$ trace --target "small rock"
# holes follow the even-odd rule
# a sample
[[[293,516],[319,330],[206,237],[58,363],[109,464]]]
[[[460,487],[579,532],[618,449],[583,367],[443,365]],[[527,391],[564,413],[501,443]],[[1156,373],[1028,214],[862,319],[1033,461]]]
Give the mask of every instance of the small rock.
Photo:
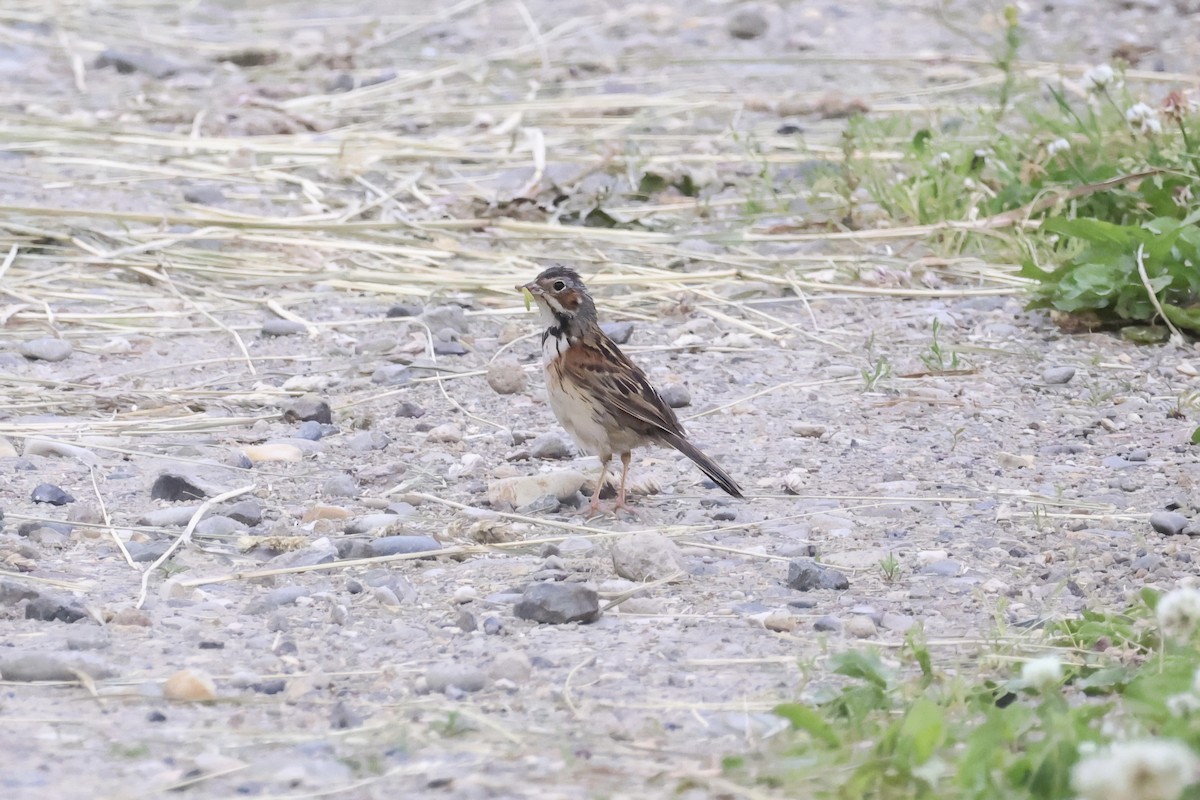
[[[202,670],[191,668],[185,668],[171,675],[163,685],[163,695],[166,699],[178,702],[208,702],[216,699],[216,689],[215,684],[211,676]]]
[[[141,72],[160,80],[176,75],[184,69],[183,65],[152,53],[136,53],[110,49],[103,51],[94,62],[95,69],[101,69],[111,66],[120,74],[130,74],[134,72]]]
[[[220,494],[220,491],[198,477],[181,472],[164,472],[158,476],[151,489],[151,499],[158,499],[174,502],[181,500],[194,500],[203,499],[211,495]]]
[[[1065,366],[1054,366],[1045,369],[1042,374],[1043,382],[1047,384],[1065,384],[1071,381],[1075,375],[1076,371],[1075,367]]]
[[[70,624],[87,617],[87,612],[80,606],[72,600],[45,595],[40,595],[29,601],[25,608],[25,618],[42,621],[59,621]]]
[[[21,343],[18,352],[27,359],[34,360],[41,360],[51,362],[60,362],[68,358],[73,352],[73,345],[68,341],[51,337],[44,337]]]
[[[332,424],[332,411],[330,405],[318,395],[308,393],[294,400],[283,409],[283,418],[285,422],[315,421],[324,424]]]
[[[110,668],[90,658],[77,654],[67,657],[52,653],[39,653],[35,652],[6,656],[0,659],[0,678],[6,681],[30,682],[35,681],[74,681],[79,679],[77,672],[82,672],[95,679],[103,679],[111,676],[113,672]]]
[[[402,386],[410,383],[413,377],[412,372],[408,366],[403,364],[385,364],[376,368],[372,374],[372,382],[377,385],[388,386]]]
[[[590,623],[599,618],[599,597],[596,591],[582,584],[554,582],[534,584],[525,589],[514,608],[516,618],[547,624],[561,624],[573,622]]]
[[[762,9],[756,5],[747,5],[739,8],[728,18],[726,25],[726,31],[733,37],[739,39],[754,39],[763,36],[769,28],[769,23]]]
[[[391,318],[399,318],[419,316],[422,312],[422,306],[411,304],[396,304],[389,308],[386,313],[386,317]]]
[[[396,514],[379,513],[365,515],[354,519],[345,525],[345,533],[349,535],[368,534],[380,528],[389,527],[396,524],[400,518]]]
[[[569,458],[573,455],[572,449],[561,435],[551,432],[536,437],[530,445],[529,452],[535,458],[554,460]]]
[[[790,632],[795,630],[797,626],[797,618],[791,614],[780,610],[776,610],[767,613],[759,618],[763,626],[768,630],[775,632]]]
[[[877,631],[875,623],[869,616],[859,615],[854,615],[845,623],[845,629],[847,633],[857,638],[868,638],[875,635]]]
[[[262,614],[273,610],[281,606],[294,604],[301,598],[308,595],[308,589],[299,585],[289,585],[273,589],[260,596],[254,598],[246,607],[244,613],[251,614]]]
[[[252,499],[246,499],[224,508],[223,513],[227,517],[248,526],[252,527],[259,524],[262,520],[263,514],[263,507],[259,501]]]
[[[264,336],[277,337],[299,335],[304,335],[307,331],[307,327],[302,323],[288,319],[276,318],[265,321],[260,329],[260,333]]]
[[[678,383],[671,383],[662,387],[659,393],[662,398],[670,408],[678,408],[685,407],[691,404],[691,399],[690,392],[684,384]]]
[[[312,441],[319,441],[325,434],[326,430],[326,426],[313,420],[309,420],[302,423],[296,430],[294,434],[296,438]]]
[[[660,534],[647,532],[621,537],[612,543],[611,552],[615,572],[622,577],[635,582],[655,581],[667,578],[684,570],[683,560],[678,545],[667,537]]]
[[[304,454],[300,448],[294,445],[279,443],[271,443],[259,445],[250,445],[243,448],[241,452],[251,463],[288,462],[294,462],[303,460]]]
[[[444,693],[453,686],[464,692],[476,692],[486,688],[488,681],[487,675],[477,667],[454,663],[435,665],[428,668],[425,674],[426,685],[430,691]]]
[[[601,329],[615,344],[626,344],[631,337],[635,325],[629,321],[616,321],[612,322],[601,323]]]
[[[497,393],[503,395],[514,394],[522,392],[528,387],[528,376],[524,369],[515,361],[507,360],[492,363],[488,368],[486,376],[487,383]]]
[[[942,559],[927,564],[922,568],[921,572],[942,577],[955,577],[961,574],[964,570],[962,564],[951,559]]]
[[[547,495],[551,495],[560,502],[569,502],[587,481],[587,476],[575,470],[562,470],[530,476],[520,476],[500,479],[489,482],[487,491],[489,502],[493,505],[505,503],[518,508],[526,506]]]
[[[1005,452],[999,452],[997,455],[997,462],[1002,467],[1011,469],[1024,468],[1032,468],[1037,464],[1034,455],[1022,455],[1012,454]]]
[[[315,504],[307,509],[302,517],[302,522],[307,523],[322,519],[329,520],[341,520],[350,518],[353,514],[353,512],[344,507],[321,504]]]
[[[26,440],[23,453],[26,457],[35,456],[73,458],[89,466],[100,466],[100,460],[94,453],[82,447],[52,440],[31,438]]]
[[[208,536],[228,536],[243,533],[248,530],[247,526],[243,523],[226,516],[217,514],[207,516],[198,523],[195,529],[195,533]]]
[[[339,474],[328,479],[323,485],[321,491],[326,497],[357,497],[360,492],[357,482],[351,475],[345,474]]]
[[[151,618],[142,610],[130,607],[127,607],[117,612],[113,617],[111,621],[112,625],[139,627],[151,627],[153,623]]]
[[[425,310],[420,316],[421,321],[432,331],[440,331],[448,327],[458,333],[466,333],[468,329],[468,324],[464,309],[455,305],[444,305]]]
[[[220,188],[216,186],[206,185],[200,185],[198,186],[191,186],[184,189],[182,195],[185,202],[193,203],[203,205],[216,205],[225,201],[226,197]]]
[[[1189,521],[1187,517],[1176,512],[1166,511],[1159,511],[1151,514],[1149,522],[1152,528],[1157,532],[1166,535],[1180,535],[1188,525]]]
[[[476,631],[478,626],[477,621],[474,615],[465,609],[459,609],[456,618],[456,626],[465,633],[470,633]]]
[[[154,510],[143,515],[136,520],[138,525],[150,527],[177,527],[187,525],[200,506],[188,505]]]
[[[390,444],[391,440],[383,431],[377,430],[359,432],[345,440],[344,444],[350,451],[358,453],[366,453],[373,450],[383,450]]]
[[[338,552],[336,546],[326,537],[322,537],[305,548],[283,553],[269,560],[269,565],[273,568],[285,568],[315,566],[321,564],[330,563],[338,559]]]
[[[404,418],[419,418],[425,415],[425,409],[416,403],[411,401],[401,401],[398,405],[394,416]]]
[[[150,563],[155,561],[163,555],[169,547],[170,543],[166,541],[156,541],[147,543],[131,542],[126,543],[126,548],[129,553],[132,560],[137,563]]]
[[[427,441],[433,443],[454,443],[461,442],[463,437],[461,429],[456,425],[452,423],[449,423],[433,427],[427,434]]]
[[[441,543],[429,536],[413,535],[397,535],[383,537],[372,540],[368,546],[370,556],[375,557],[431,551],[441,549]]]
[[[75,502],[75,498],[70,494],[54,484],[43,483],[35,487],[32,492],[31,497],[32,501],[36,503],[44,503],[56,506],[60,506]]]
[[[443,341],[439,340],[434,342],[433,348],[435,355],[447,355],[454,356],[467,354],[469,351],[463,344],[457,341]]]
[[[452,602],[456,604],[463,604],[472,602],[478,598],[478,592],[473,586],[460,586],[455,589],[452,598]]]
[[[880,619],[880,627],[892,631],[902,633],[906,632],[915,624],[915,620],[912,616],[890,612],[885,612]]]
[[[823,632],[840,632],[842,628],[842,623],[836,617],[829,615],[824,615],[815,620],[813,626],[815,630]]]
[[[812,561],[795,559],[789,562],[789,572],[787,580],[787,587],[800,591],[811,591],[815,589],[824,589],[841,591],[849,588],[848,578],[840,571],[819,565]]]
[[[532,670],[531,662],[525,654],[515,651],[506,651],[497,655],[495,659],[488,669],[488,675],[494,680],[506,679],[518,684],[524,683],[530,675]]]
[[[503,630],[503,622],[498,618],[493,616],[484,618],[483,628],[485,635],[499,635]]]

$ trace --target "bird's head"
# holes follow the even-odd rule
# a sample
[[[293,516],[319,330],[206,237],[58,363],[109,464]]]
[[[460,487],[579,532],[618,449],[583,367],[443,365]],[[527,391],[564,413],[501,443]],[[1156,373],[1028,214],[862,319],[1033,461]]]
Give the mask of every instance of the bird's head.
[[[595,316],[595,308],[592,300],[578,273],[568,267],[554,266],[544,271],[531,282],[520,288],[529,292],[541,311],[544,319],[550,324],[559,325],[579,317]]]

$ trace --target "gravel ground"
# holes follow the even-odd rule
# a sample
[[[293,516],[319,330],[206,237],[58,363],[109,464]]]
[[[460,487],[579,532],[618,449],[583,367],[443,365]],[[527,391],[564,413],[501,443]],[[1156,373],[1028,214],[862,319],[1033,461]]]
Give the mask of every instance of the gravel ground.
[[[234,213],[301,217],[333,202],[312,189],[353,154],[323,155],[322,131],[371,119],[418,142],[504,119],[504,102],[531,92],[527,74],[497,57],[474,73],[461,60],[488,48],[528,47],[513,63],[572,76],[555,103],[593,91],[678,105],[694,88],[705,108],[664,111],[645,147],[666,159],[683,124],[728,126],[730,98],[841,93],[887,104],[987,71],[964,61],[901,61],[909,55],[965,52],[968,46],[914,3],[609,6],[602,3],[470,4],[437,20],[394,12],[375,30],[379,5],[194,4],[184,27],[166,6],[119,4],[89,20],[71,9],[50,20],[34,5],[0,15],[0,73],[20,80],[1,120],[13,143],[3,155],[7,204],[73,209],[65,218],[21,211],[2,227],[19,251],[0,287],[0,369],[8,394],[0,408],[0,745],[6,798],[153,798],[185,786],[192,797],[738,797],[720,773],[720,758],[756,747],[782,725],[768,709],[826,684],[825,655],[868,642],[889,653],[918,624],[943,658],[962,659],[1038,620],[1121,604],[1130,592],[1195,575],[1200,506],[1187,405],[1200,389],[1200,352],[1193,346],[1138,347],[1108,335],[1066,335],[994,283],[936,281],[914,269],[879,268],[899,297],[808,292],[733,275],[728,258],[897,260],[889,246],[797,241],[714,244],[704,231],[734,224],[718,212],[650,244],[546,237],[479,222],[477,196],[411,192],[385,222],[466,220],[467,267],[442,259],[443,273],[503,261],[494,291],[412,288],[401,271],[355,285],[355,257],[239,231]],[[732,502],[674,451],[638,451],[633,474],[639,517],[585,519],[580,510],[597,468],[568,445],[545,400],[534,318],[500,282],[555,257],[571,259],[594,283],[603,321],[678,404],[694,441],[740,480],[750,499]],[[1029,57],[1099,62],[1117,50],[1139,55],[1143,68],[1185,73],[1200,63],[1187,3],[1140,2],[1101,13],[1083,2],[1027,9]],[[150,137],[193,130],[233,143],[227,153],[239,170],[273,168],[269,158],[237,162],[239,136],[268,135],[318,154],[267,189],[226,165],[208,180],[155,175],[156,159],[137,160],[138,140],[120,140],[106,161],[85,136],[99,122]],[[414,58],[452,60],[454,81],[414,84],[411,107],[323,106],[308,119],[285,101],[390,76]],[[534,171],[495,170],[457,151],[464,186],[506,186]],[[436,99],[468,91],[468,77],[489,88],[474,117],[436,110]],[[702,277],[648,291],[629,264]],[[746,131],[771,131],[786,116],[776,106],[737,118]],[[122,235],[133,223],[171,242],[132,253]],[[71,131],[74,150],[38,144],[50,120]],[[456,173],[432,155],[411,156],[445,183]],[[796,114],[818,140],[842,123]],[[932,321],[949,371],[931,375]],[[287,69],[254,71],[272,52],[279,45]],[[980,4],[963,3],[956,18],[990,21]],[[100,68],[134,52],[161,60]],[[105,221],[104,212],[144,212],[143,221]],[[718,175],[744,176],[745,161],[715,166]],[[222,268],[197,278],[201,250]],[[580,111],[593,133],[616,122]],[[203,206],[208,227],[179,220]],[[139,270],[125,256],[162,253]],[[881,56],[842,64],[836,54]]]

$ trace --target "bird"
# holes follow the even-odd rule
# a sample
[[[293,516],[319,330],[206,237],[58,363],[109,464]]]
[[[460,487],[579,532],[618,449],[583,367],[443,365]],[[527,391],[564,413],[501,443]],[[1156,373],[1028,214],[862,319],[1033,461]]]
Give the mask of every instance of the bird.
[[[623,467],[614,511],[626,507],[626,482],[633,448],[650,444],[672,447],[687,457],[719,487],[734,498],[744,498],[739,485],[715,461],[691,443],[675,413],[649,381],[644,371],[630,360],[600,328],[595,303],[578,273],[569,267],[559,265],[548,268],[529,283],[515,288],[528,292],[537,306],[545,329],[540,337],[549,403],[557,419],[583,451],[598,457],[602,468],[590,505],[592,516],[600,510],[599,496],[613,455],[619,455]]]

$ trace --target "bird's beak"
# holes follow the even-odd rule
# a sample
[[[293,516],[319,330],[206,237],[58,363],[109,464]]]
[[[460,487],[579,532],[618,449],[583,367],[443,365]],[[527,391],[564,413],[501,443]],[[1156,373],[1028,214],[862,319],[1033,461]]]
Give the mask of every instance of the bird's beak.
[[[535,296],[540,296],[544,294],[543,289],[536,282],[531,282],[521,286],[516,287],[519,291],[524,290]]]

